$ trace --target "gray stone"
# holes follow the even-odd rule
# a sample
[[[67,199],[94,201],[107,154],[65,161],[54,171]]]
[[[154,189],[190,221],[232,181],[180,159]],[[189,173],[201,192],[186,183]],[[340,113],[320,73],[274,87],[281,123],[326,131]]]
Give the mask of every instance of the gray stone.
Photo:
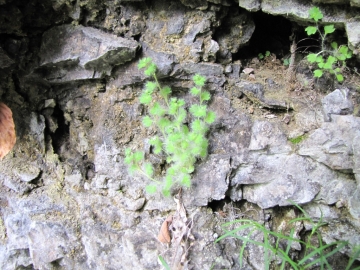
[[[239,1],[239,6],[246,9],[247,10],[251,12],[255,12],[260,10],[261,6],[261,1],[259,0],[249,0],[247,1]]]
[[[142,43],[144,57],[150,57],[157,66],[157,74],[158,78],[165,77],[163,76],[168,76],[172,71],[175,64],[175,55],[161,52],[158,52],[151,49],[144,43]]]
[[[75,173],[77,174],[67,175],[66,175],[64,180],[65,180],[66,183],[70,184],[70,186],[75,187],[80,187],[83,179],[82,180],[82,175],[79,173]]]
[[[30,118],[30,122],[29,126],[31,134],[41,150],[43,153],[45,150],[45,139],[44,134],[45,126],[45,120],[44,116],[38,114],[34,112],[31,112]]]
[[[191,79],[195,74],[199,74],[206,77],[208,83],[212,83],[215,84],[220,87],[221,86],[225,83],[224,70],[223,66],[219,64],[211,63],[197,63],[199,64],[189,62],[180,65],[176,65],[172,74],[172,76],[182,78],[184,75],[186,79]]]
[[[137,211],[141,209],[144,205],[146,200],[144,199],[146,198],[140,198],[135,200],[131,198],[124,197],[120,199],[120,203],[126,210],[131,211]]]
[[[348,205],[350,213],[354,218],[359,219],[360,219],[360,187],[358,186],[354,193],[349,199]]]
[[[9,203],[12,208],[15,209],[21,213],[30,215],[47,214],[53,212],[65,212],[66,208],[63,204],[63,202],[54,202],[53,198],[49,198],[51,197],[45,195],[37,196],[33,194],[29,194],[27,197],[19,201],[15,199],[10,200]]]
[[[356,56],[359,61],[360,57],[360,21],[356,20],[358,21],[350,21],[345,23],[345,28],[347,33],[348,39],[349,48],[351,49]],[[360,1],[355,1],[357,2],[356,5],[354,1],[350,2],[355,5],[354,6],[360,7]]]
[[[285,110],[289,108],[289,106],[286,102],[282,100],[278,100],[273,98],[267,97],[268,93],[265,90],[263,85],[259,83],[254,83],[243,80],[241,80],[235,84],[237,90],[242,92],[243,93],[251,100],[256,104],[260,105],[267,108],[276,109],[281,109]]]
[[[41,171],[40,168],[33,164],[24,164],[23,166],[19,168],[15,168],[13,171],[15,175],[17,175],[20,179],[20,180],[25,182],[29,182],[37,178],[39,175]]]
[[[28,237],[28,233],[30,229],[31,220],[30,219],[28,215],[24,215],[23,213],[14,213],[16,214],[9,215],[5,220],[5,224],[7,229],[8,243],[8,249],[21,250],[27,249],[29,248]]]
[[[210,201],[215,200],[220,200],[225,198],[225,194],[228,189],[229,182],[230,164],[230,157],[221,155],[210,155],[207,161],[201,164],[197,169],[193,178],[192,182],[192,186],[190,190],[184,192],[184,204],[187,206],[206,206]]]
[[[69,237],[66,232],[62,225],[56,223],[50,222],[33,222],[30,227],[28,235],[29,241],[30,253],[33,263],[35,269],[47,269],[50,265],[50,263],[63,258],[70,250],[71,246],[69,244]]]
[[[300,144],[299,151],[299,155],[308,156],[328,166],[333,169],[351,173],[354,173],[355,168],[354,163],[358,164],[359,160],[358,151],[354,151],[353,146],[358,144],[354,141],[360,137],[360,118],[352,116],[332,115],[332,122],[326,122],[322,124],[320,128],[312,132],[309,137]]]
[[[337,89],[323,98],[322,100],[322,104],[324,112],[325,121],[331,121],[331,115],[333,114],[340,115],[351,114],[353,111],[353,104],[349,95],[349,91],[346,87],[342,89]]]
[[[172,22],[167,24],[167,29],[166,34],[169,35],[178,35],[182,33],[184,29],[185,23],[184,18],[184,14],[181,12],[176,12],[172,18]]]
[[[69,80],[99,77],[102,72],[109,73],[114,66],[122,64],[133,59],[137,50],[139,45],[136,41],[115,36],[90,27],[64,25],[53,28],[44,33],[40,53],[42,66],[48,66],[53,68],[52,75],[48,75],[48,79],[55,82]],[[70,78],[66,78],[67,72],[72,73]]]
[[[321,220],[324,222],[336,221],[339,217],[339,212],[338,214],[337,210],[330,206],[322,204],[316,203],[308,203],[310,204],[303,205],[302,208],[309,216],[313,221],[317,221]]]
[[[32,258],[30,257],[29,250],[27,249],[20,249],[6,250],[1,247],[0,248],[0,266],[2,270],[7,270],[33,268]]]
[[[45,99],[44,108],[54,108],[56,105],[56,101],[53,99],[47,99],[46,101]]]
[[[231,18],[223,25],[222,24],[223,29],[216,35],[217,40],[219,44],[220,48],[219,54],[222,56],[220,60],[223,64],[232,62],[232,54],[237,53],[239,49],[247,44],[251,37],[255,29],[255,25],[250,14],[248,12],[244,11],[239,14],[237,10],[233,10],[235,11],[227,15]]]
[[[325,243],[329,244],[339,240],[340,238],[344,241],[348,241],[350,245],[346,245],[340,252],[347,255],[347,256],[351,256],[355,252],[356,248],[360,242],[360,236],[356,228],[352,225],[344,220],[339,220],[336,222],[331,222],[328,226],[320,227],[319,230]]]
[[[210,41],[205,43],[204,46],[205,47],[204,51],[203,60],[207,62],[208,61],[215,61],[216,59],[216,55],[219,50],[219,44],[215,41],[211,39]]]
[[[251,133],[251,142],[250,140],[249,150],[253,151],[257,151],[261,150],[265,151],[270,154],[290,153],[292,147],[288,143],[287,137],[280,129],[278,125],[271,123],[267,121],[255,121],[252,128]]]
[[[151,10],[146,21],[146,30],[142,35],[140,41],[145,44],[154,51],[175,55],[177,61],[186,61],[197,62],[201,61],[206,49],[212,48],[214,52],[214,46],[211,46],[212,32],[212,25],[219,23],[217,16],[215,11],[205,10],[201,7],[198,8],[201,10],[192,10],[186,9],[180,1],[176,2],[171,2],[171,8],[169,8],[169,2],[165,3],[159,1],[154,4],[154,10]],[[198,6],[198,4],[207,6],[208,4],[206,0],[201,3],[192,1],[187,1],[184,5],[194,5]],[[161,12],[161,17],[156,9],[163,10],[168,10],[165,12]],[[214,61],[213,56],[209,60]],[[209,58],[206,54],[204,58]]]
[[[276,155],[272,156],[260,156],[247,165],[240,166],[238,171],[230,182],[238,184],[246,184],[243,188],[243,195],[246,200],[257,204],[263,208],[268,208],[277,205],[290,205],[289,199],[298,203],[305,203],[311,201],[320,190],[320,185],[314,181],[310,181],[311,177],[306,180],[299,177],[300,173],[306,170],[308,163],[305,159],[302,159],[294,155]]]
[[[189,7],[194,8],[201,10],[203,10],[207,9],[208,5],[208,4],[207,0],[180,0],[182,4]]]

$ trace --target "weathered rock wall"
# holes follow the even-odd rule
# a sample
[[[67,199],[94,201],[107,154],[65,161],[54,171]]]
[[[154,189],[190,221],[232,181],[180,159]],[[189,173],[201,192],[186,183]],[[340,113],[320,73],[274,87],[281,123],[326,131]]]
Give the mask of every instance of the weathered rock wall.
[[[209,157],[198,164],[190,189],[184,190],[183,200],[189,216],[193,216],[192,234],[196,237],[188,256],[190,269],[240,269],[238,260],[239,242],[232,239],[217,244],[213,241],[222,233],[221,224],[232,219],[244,216],[266,223],[277,231],[277,224],[295,214],[289,199],[303,206],[313,219],[321,218],[329,224],[322,230],[324,241],[347,240],[353,245],[360,244],[360,153],[359,80],[340,85],[315,83],[320,90],[302,85],[299,91],[289,92],[284,80],[285,69],[273,63],[273,72],[261,77],[259,60],[254,60],[259,69],[256,82],[241,72],[251,60],[237,59],[239,51],[245,48],[257,27],[251,11],[259,11],[282,16],[302,25],[308,24],[307,11],[313,4],[300,1],[239,1],[222,0],[172,1],[66,1],[4,1],[0,2],[0,78],[0,99],[12,109],[17,133],[17,142],[12,152],[0,162],[0,269],[159,269],[158,255],[170,256],[172,251],[156,239],[160,227],[165,218],[177,208],[174,201],[159,194],[149,195],[144,190],[148,180],[136,175],[129,175],[124,162],[124,148],[143,149],[154,164],[159,166],[161,160],[150,152],[148,142],[149,132],[140,123],[146,109],[137,100],[146,79],[137,68],[137,61],[144,56],[152,57],[158,66],[160,82],[171,86],[176,95],[191,101],[187,91],[192,85],[191,77],[197,73],[208,77],[206,87],[214,95],[209,107],[216,112],[217,118],[210,131]],[[347,34],[349,47],[358,53],[360,41],[359,3],[353,0],[336,3],[323,1],[324,22],[333,22]],[[252,246],[242,269],[263,269],[263,258],[257,256],[259,247]],[[299,80],[312,77],[308,68],[299,72]],[[288,139],[298,137],[301,142],[294,144]],[[233,214],[235,207],[241,208],[241,213]],[[343,253],[350,254],[351,249],[349,245]]]

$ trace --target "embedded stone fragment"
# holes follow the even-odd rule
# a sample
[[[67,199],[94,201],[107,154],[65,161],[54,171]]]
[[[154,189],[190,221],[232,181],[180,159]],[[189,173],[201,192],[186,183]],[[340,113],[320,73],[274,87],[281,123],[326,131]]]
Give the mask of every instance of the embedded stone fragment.
[[[41,59],[40,64],[49,68],[47,76],[48,80],[54,82],[60,82],[83,79],[100,78],[103,72],[109,74],[113,67],[124,63],[133,59],[140,44],[134,40],[127,39],[106,33],[94,28],[81,26],[62,25],[52,28],[43,34],[41,47],[39,55]]]
[[[33,222],[30,227],[28,235],[29,240],[30,254],[33,260],[34,268],[39,269],[47,269],[50,263],[63,258],[68,252],[70,248],[69,243],[69,238],[63,226],[57,223],[51,222]]]
[[[259,83],[254,83],[243,80],[241,80],[235,84],[236,88],[237,88],[243,93],[252,101],[256,104],[260,105],[267,108],[274,109],[280,109],[285,110],[289,109],[289,105],[279,97],[276,98],[276,96],[270,97],[269,94],[265,90],[263,85]]]
[[[323,98],[322,100],[322,104],[324,113],[325,121],[331,121],[331,116],[332,114],[341,115],[351,114],[353,111],[354,107],[350,97],[349,96],[349,90],[346,88],[342,89],[337,89]]]
[[[332,122],[324,122],[321,127],[312,132],[309,137],[300,144],[299,151],[299,155],[308,156],[315,160],[328,166],[334,170],[338,170],[349,173],[355,173],[355,177],[358,172],[355,164],[359,164],[360,157],[360,153],[354,145],[358,145],[357,141],[360,136],[360,118],[349,115],[332,115]]]
[[[19,177],[21,181],[28,182],[30,182],[38,177],[41,171],[39,167],[33,164],[22,164],[24,165],[20,167],[16,167],[14,170],[14,174],[18,176]]]
[[[220,200],[225,198],[225,194],[228,189],[229,182],[230,164],[230,160],[229,156],[223,155],[210,155],[208,160],[199,166],[194,176],[192,183],[192,187],[188,193],[186,189],[184,192],[184,204],[194,206],[206,206],[210,201],[215,200]]]
[[[247,163],[242,164],[239,168],[237,172],[231,180],[231,185],[235,186],[243,185],[243,198],[249,201],[257,204],[262,208],[268,208],[277,206],[291,205],[291,201],[301,204],[308,203],[315,199],[321,200],[327,204],[334,204],[338,201],[350,197],[356,187],[355,181],[338,174],[327,167],[321,164],[295,154],[258,155],[256,152],[248,157]]]

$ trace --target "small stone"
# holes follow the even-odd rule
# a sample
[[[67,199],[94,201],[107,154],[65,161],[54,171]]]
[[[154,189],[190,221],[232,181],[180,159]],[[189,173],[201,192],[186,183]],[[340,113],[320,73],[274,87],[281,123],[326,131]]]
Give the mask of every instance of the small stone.
[[[233,70],[231,65],[226,65],[224,72],[227,73],[227,74],[232,72],[232,70]]]
[[[28,182],[29,182],[37,178],[39,175],[41,171],[37,166],[35,166],[28,164],[24,164],[24,165],[18,168],[14,169],[14,174],[18,176],[21,180],[21,181]]]
[[[251,106],[248,108],[248,112],[251,114],[255,113],[254,112],[254,108],[255,107]]]
[[[44,108],[54,108],[56,105],[56,103],[54,99],[49,99],[45,100],[45,103]]]
[[[322,104],[325,118],[325,121],[331,121],[331,115],[343,115],[350,114],[353,112],[354,108],[353,104],[349,95],[349,89],[345,88],[341,89],[337,89],[323,98],[322,100]]]
[[[249,74],[255,71],[254,70],[253,68],[245,68],[244,70],[243,68],[243,73],[248,74]]]

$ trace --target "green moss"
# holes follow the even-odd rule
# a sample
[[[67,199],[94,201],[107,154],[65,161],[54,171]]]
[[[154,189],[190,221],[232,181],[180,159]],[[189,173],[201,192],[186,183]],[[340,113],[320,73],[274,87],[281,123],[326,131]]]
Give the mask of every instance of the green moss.
[[[289,138],[289,141],[294,144],[298,144],[302,142],[306,137],[305,135],[301,135],[293,138]]]

